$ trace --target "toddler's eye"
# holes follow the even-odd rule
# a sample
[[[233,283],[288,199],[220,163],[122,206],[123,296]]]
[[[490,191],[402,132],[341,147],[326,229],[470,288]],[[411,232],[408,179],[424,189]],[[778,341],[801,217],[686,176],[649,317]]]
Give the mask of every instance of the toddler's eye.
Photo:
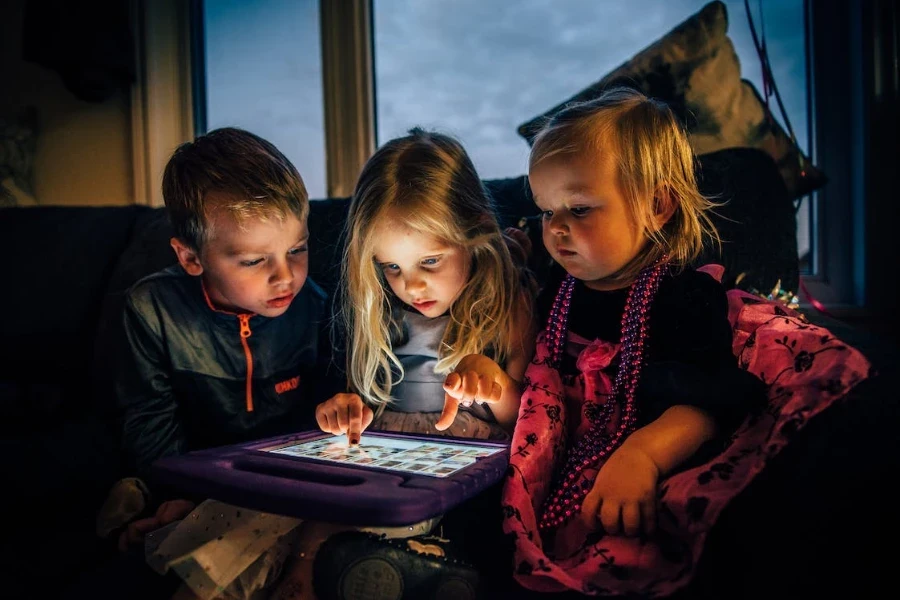
[[[394,263],[385,263],[380,265],[383,272],[388,273],[394,273],[399,272],[399,266]]]
[[[543,221],[544,220],[549,220],[553,215],[553,211],[548,210],[540,212],[540,215]]]
[[[260,264],[263,260],[264,259],[260,258],[258,259],[250,260],[246,260],[240,261],[241,266],[250,267]]]
[[[573,215],[580,217],[586,215],[590,211],[590,207],[574,207],[570,209]]]
[[[421,264],[424,266],[433,266],[439,263],[440,259],[440,257],[432,257],[430,258],[422,259]]]
[[[298,255],[307,252],[308,248],[307,244],[300,247],[293,248],[287,252],[291,255]]]

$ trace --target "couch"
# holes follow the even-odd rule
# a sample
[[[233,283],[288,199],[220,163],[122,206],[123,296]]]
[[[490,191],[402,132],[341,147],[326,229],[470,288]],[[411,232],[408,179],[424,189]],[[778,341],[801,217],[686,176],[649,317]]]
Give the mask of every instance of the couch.
[[[4,321],[0,349],[0,431],[4,517],[0,556],[5,597],[61,590],[115,550],[93,534],[95,514],[111,484],[124,474],[117,430],[117,412],[111,398],[111,378],[115,369],[123,293],[139,278],[175,262],[167,241],[171,234],[162,209],[131,205],[112,207],[48,206],[0,209],[0,241],[6,261],[0,312]],[[727,510],[714,528],[692,584],[679,597],[724,599],[866,595],[887,581],[888,555],[874,551],[877,542],[891,543],[898,531],[888,486],[898,471],[898,408],[889,387],[898,352],[891,342],[811,311],[808,316],[866,354],[881,373],[861,384],[841,403],[814,419]],[[727,201],[715,218],[725,242],[720,249],[710,248],[700,262],[716,261],[726,266],[725,284],[732,286],[743,272],[743,283],[768,291],[779,280],[785,289],[795,289],[799,278],[793,203],[771,157],[756,149],[737,148],[701,155],[698,168],[702,191]],[[313,201],[310,216],[310,276],[330,292],[337,286],[340,235],[349,199]],[[531,264],[539,279],[547,276],[548,264],[540,246],[539,221],[524,176],[484,182],[496,203],[501,225],[526,226],[536,247]],[[508,573],[505,562],[492,572]]]

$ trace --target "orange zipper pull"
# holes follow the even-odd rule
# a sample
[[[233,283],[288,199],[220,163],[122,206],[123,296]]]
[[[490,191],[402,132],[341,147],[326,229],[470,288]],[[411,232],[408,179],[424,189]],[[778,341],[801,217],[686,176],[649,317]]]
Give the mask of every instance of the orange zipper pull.
[[[240,334],[247,365],[246,388],[246,408],[247,412],[253,412],[252,383],[253,363],[252,356],[247,339],[252,335],[249,323],[251,315],[247,314],[239,314],[238,316],[240,327]]]

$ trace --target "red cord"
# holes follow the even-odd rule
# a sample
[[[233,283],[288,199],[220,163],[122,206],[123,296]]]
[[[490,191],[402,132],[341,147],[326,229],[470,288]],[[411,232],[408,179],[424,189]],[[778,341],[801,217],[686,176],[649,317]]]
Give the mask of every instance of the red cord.
[[[826,309],[824,305],[811,294],[801,278],[800,278],[799,282],[799,286],[803,294],[807,299],[813,307],[821,313],[826,315],[830,317],[834,316]]]

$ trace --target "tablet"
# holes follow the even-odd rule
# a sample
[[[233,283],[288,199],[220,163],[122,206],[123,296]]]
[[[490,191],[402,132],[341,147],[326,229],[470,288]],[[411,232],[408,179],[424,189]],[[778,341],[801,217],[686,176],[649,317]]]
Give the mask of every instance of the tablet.
[[[359,446],[350,446],[346,435],[322,437],[301,441],[291,441],[258,450],[330,463],[357,465],[364,468],[381,469],[393,472],[439,477],[448,477],[476,463],[479,459],[503,452],[506,447],[486,446],[448,442],[437,439],[426,440],[383,435],[362,434]]]
[[[445,437],[365,431],[358,446],[349,446],[346,435],[335,436],[318,431],[308,431],[235,445],[198,451],[157,461],[151,468],[152,480],[195,499],[211,498],[244,507],[287,516],[361,526],[404,526],[438,516],[499,482],[507,471],[508,443]]]

